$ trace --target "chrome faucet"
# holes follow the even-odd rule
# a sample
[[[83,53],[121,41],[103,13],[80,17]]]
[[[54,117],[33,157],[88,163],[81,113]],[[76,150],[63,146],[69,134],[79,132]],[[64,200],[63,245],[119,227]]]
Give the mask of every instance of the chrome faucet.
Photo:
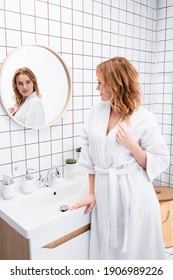
[[[48,187],[52,187],[53,185],[53,183],[56,178],[60,178],[61,173],[58,167],[56,166],[51,166],[48,170],[47,176],[46,179],[42,179],[42,181],[44,184],[44,186]]]

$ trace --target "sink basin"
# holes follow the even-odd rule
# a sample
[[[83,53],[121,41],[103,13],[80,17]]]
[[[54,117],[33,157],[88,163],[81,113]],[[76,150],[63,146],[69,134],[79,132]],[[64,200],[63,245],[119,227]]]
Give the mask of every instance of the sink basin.
[[[78,175],[75,179],[69,180],[63,179],[65,178],[58,179],[54,182],[53,187],[48,188],[44,187],[34,187],[33,193],[25,195],[20,190],[12,200],[0,200],[0,216],[8,223],[26,238],[30,238],[40,231],[40,233],[48,228],[53,228],[58,225],[61,225],[65,223],[73,223],[74,216],[83,215],[84,209],[80,208],[76,210],[72,211],[68,211],[64,212],[60,211],[60,207],[64,205],[71,206],[83,198],[88,196],[89,188],[88,179],[86,175]]]
[[[88,185],[87,187],[88,182],[83,177],[79,177],[78,180],[73,181],[59,180],[59,179],[54,183],[53,187],[48,188],[44,187],[39,190],[40,191],[35,194],[27,195],[22,199],[18,201],[18,207],[20,207],[29,211],[31,211],[35,213],[38,211],[45,212],[56,209],[56,210],[60,208],[61,205],[65,204],[69,206],[70,206],[88,195]]]

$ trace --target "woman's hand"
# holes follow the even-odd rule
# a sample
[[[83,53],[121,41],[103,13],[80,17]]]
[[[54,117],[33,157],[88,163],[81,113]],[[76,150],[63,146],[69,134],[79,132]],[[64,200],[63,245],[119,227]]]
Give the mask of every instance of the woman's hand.
[[[136,147],[137,142],[134,137],[127,129],[123,123],[121,123],[120,122],[119,127],[115,135],[116,140],[122,145],[130,151],[132,150],[135,145]]]
[[[14,112],[14,108],[10,108],[8,109],[11,114]]]
[[[95,196],[94,194],[90,194],[88,198],[83,199],[71,207],[70,206],[70,210],[74,210],[81,207],[86,206],[86,210],[85,208],[84,214],[86,214],[90,212],[93,208],[95,205]]]
[[[147,160],[147,155],[146,151],[142,149],[135,139],[133,135],[129,132],[128,131],[126,127],[121,122],[117,131],[115,137],[119,143],[129,150],[136,160],[143,168],[145,170],[146,170]]]

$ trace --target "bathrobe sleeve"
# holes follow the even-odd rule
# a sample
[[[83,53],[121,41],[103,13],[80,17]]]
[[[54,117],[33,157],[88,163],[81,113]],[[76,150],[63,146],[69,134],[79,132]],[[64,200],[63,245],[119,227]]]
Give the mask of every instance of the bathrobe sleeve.
[[[88,120],[87,120],[82,129],[81,136],[81,144],[82,148],[80,157],[79,158],[79,166],[80,170],[89,174],[95,174],[94,164],[92,158],[93,156],[91,150],[91,140],[89,134],[89,127],[92,120],[92,109],[91,111]]]
[[[155,116],[151,113],[150,117],[148,119],[146,129],[145,127],[141,140],[140,138],[141,146],[146,152],[147,154],[147,159],[146,172],[150,181],[152,181],[159,175],[168,167],[170,159],[169,152],[168,148],[164,139],[161,133]]]

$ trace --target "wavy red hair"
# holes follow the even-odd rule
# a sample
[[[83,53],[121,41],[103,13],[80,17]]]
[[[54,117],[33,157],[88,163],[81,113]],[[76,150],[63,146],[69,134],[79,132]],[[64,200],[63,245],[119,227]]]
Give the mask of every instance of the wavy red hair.
[[[138,72],[130,62],[130,61],[123,57],[115,57],[101,63],[97,66],[96,73],[97,76],[109,90],[109,93],[111,93],[111,101],[110,99],[111,106],[114,112],[118,112],[122,114],[123,119],[128,119],[136,109],[140,106],[141,102],[141,97],[140,88],[138,80]]]

